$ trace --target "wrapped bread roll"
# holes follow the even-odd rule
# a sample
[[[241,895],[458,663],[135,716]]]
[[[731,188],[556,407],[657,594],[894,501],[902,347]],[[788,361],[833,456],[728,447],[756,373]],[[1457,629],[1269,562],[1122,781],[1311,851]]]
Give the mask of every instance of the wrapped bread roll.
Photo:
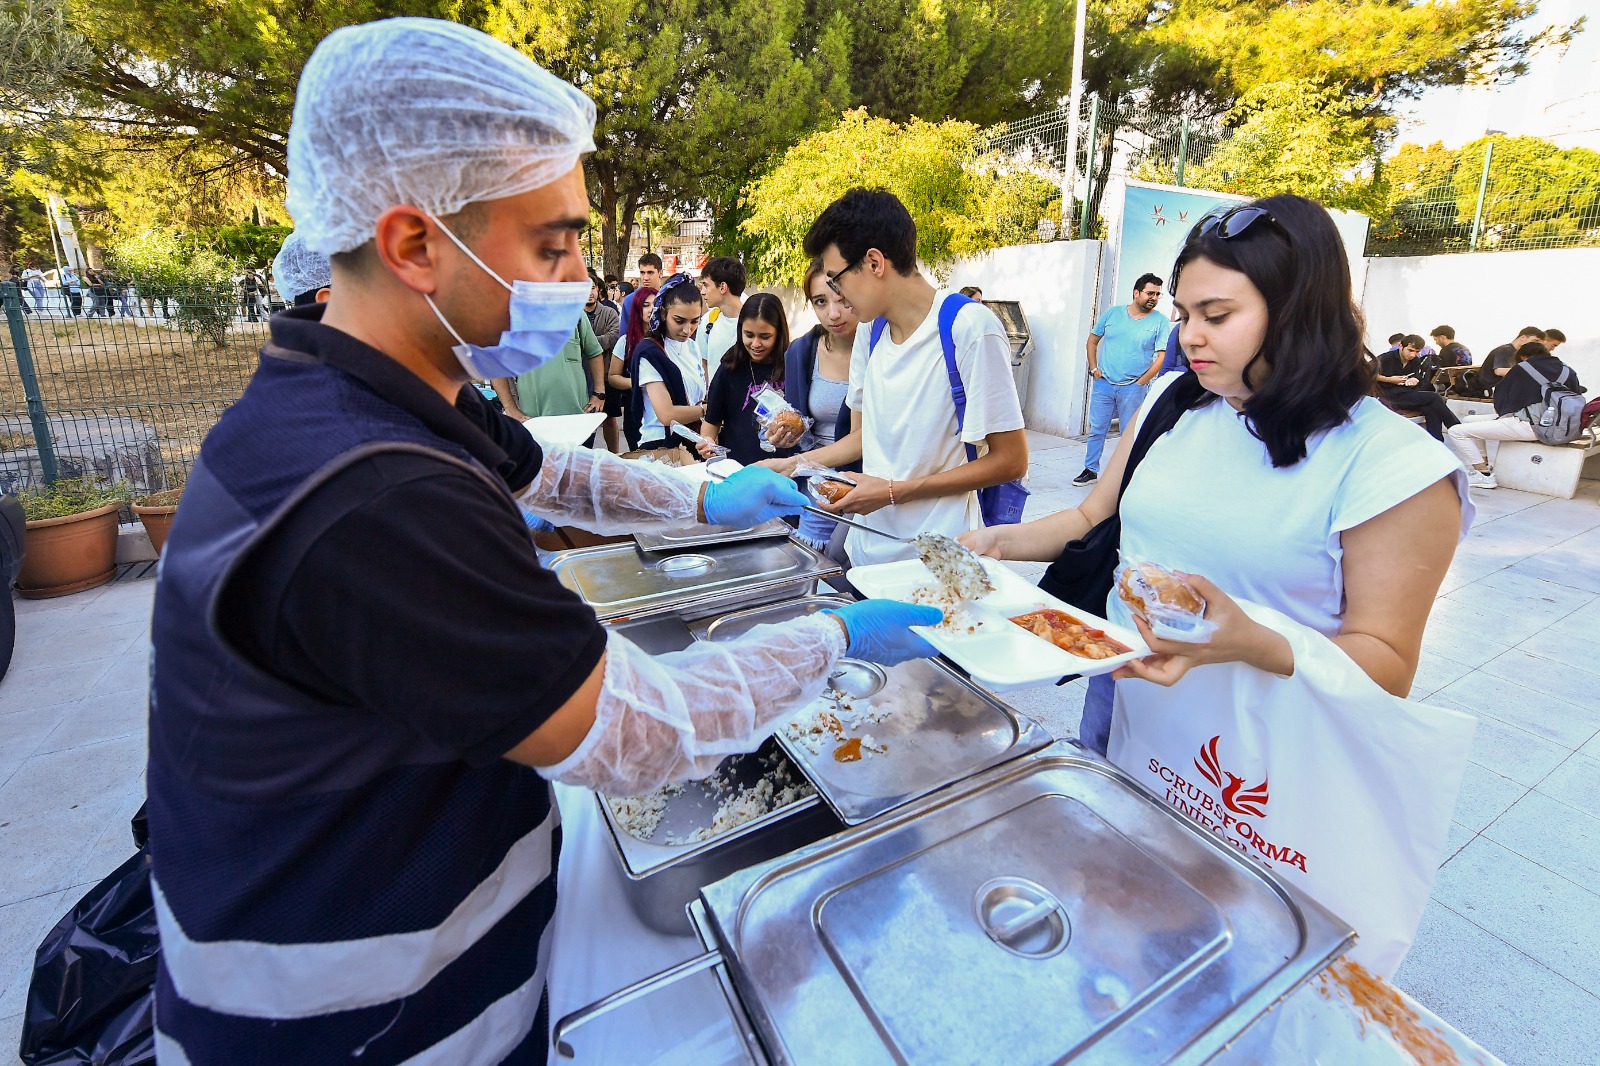
[[[1124,559],[1117,573],[1117,591],[1134,615],[1144,620],[1158,637],[1177,641],[1206,642],[1216,630],[1216,624],[1205,619],[1206,602],[1181,575],[1152,562]]]
[[[831,503],[836,503],[849,493],[853,487],[842,481],[827,480],[818,478],[814,483],[814,488],[816,493]]]

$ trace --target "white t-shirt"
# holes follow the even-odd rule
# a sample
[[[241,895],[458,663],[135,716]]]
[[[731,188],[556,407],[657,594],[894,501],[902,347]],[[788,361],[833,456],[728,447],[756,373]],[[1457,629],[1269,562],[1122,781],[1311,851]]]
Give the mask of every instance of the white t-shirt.
[[[699,353],[693,341],[680,342],[667,339],[662,344],[668,356],[681,373],[689,406],[705,401],[707,383]],[[657,417],[646,394],[639,438],[641,444],[665,440],[668,430]],[[640,360],[634,388],[642,388],[653,382],[662,382],[663,378],[649,362]]]
[[[736,331],[739,313],[729,315],[718,310],[707,310],[696,336],[696,342],[701,359],[714,371],[724,355],[737,341]],[[712,314],[716,315],[715,321],[711,321]]]
[[[1010,365],[1010,343],[998,318],[980,303],[970,303],[957,315],[952,330],[958,369],[964,384],[967,404],[964,427],[959,430],[938,329],[938,310],[951,291],[940,289],[925,320],[899,345],[893,341],[889,327],[884,329],[875,350],[870,350],[871,323],[863,322],[856,335],[851,362],[848,402],[851,409],[862,411],[863,470],[870,475],[902,481],[950,470],[967,461],[962,441],[978,445],[980,456],[988,434],[1023,429],[1024,421]],[[961,495],[919,500],[881,509],[869,517],[869,524],[906,538],[925,531],[955,535],[983,525],[976,491]],[[853,564],[862,565],[915,557],[914,548],[853,529],[847,535],[846,550]]]
[[[1243,415],[1221,399],[1182,414],[1173,430],[1157,439],[1135,472],[1121,503],[1123,557],[1205,576],[1230,595],[1270,607],[1329,637],[1339,632],[1344,608],[1341,534],[1388,510],[1445,477],[1452,477],[1463,506],[1461,536],[1475,515],[1463,470],[1448,448],[1371,397],[1365,397],[1353,409],[1350,421],[1307,440],[1308,457],[1290,468],[1273,469],[1265,445],[1251,434]],[[1170,373],[1156,382],[1135,423],[1140,425],[1151,404],[1179,375]],[[1111,595],[1109,617],[1132,628],[1131,618],[1120,596]]]

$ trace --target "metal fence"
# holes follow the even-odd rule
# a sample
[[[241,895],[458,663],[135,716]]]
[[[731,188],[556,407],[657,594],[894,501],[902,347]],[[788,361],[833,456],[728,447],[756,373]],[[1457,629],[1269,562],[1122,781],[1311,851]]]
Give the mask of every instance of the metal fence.
[[[1079,141],[1072,170],[1073,204],[1067,237],[1104,236],[1100,206],[1106,186],[1113,176],[1184,186],[1190,169],[1201,164],[1230,133],[1213,118],[1173,112],[1160,112],[1133,104],[1108,104],[1092,93],[1080,102]],[[1065,173],[1070,107],[1063,107],[998,127],[991,131],[986,151],[1016,166],[1029,169],[1060,184]],[[1060,226],[1041,222],[1039,240],[1051,240],[1060,235]]]
[[[49,288],[41,302],[7,282],[0,287],[6,329],[0,331],[0,492],[53,483],[58,478],[85,478],[103,485],[123,486],[134,497],[182,485],[208,431],[240,395],[254,371],[267,334],[266,309],[170,296],[164,299],[114,295],[104,300],[86,292],[77,299]]]
[[[1600,245],[1600,169],[1563,168],[1555,175],[1508,152],[1496,153],[1496,140],[1488,139],[1480,147],[1454,153],[1453,159],[1423,175],[1411,188],[1392,189],[1387,213],[1374,219],[1366,253],[1370,255],[1421,255],[1448,252],[1526,250]]]

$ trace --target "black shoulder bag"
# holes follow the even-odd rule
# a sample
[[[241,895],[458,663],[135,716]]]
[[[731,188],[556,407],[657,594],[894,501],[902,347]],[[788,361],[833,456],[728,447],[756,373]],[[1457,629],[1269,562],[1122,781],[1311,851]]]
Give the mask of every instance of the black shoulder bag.
[[[1124,471],[1118,493],[1118,510],[1088,531],[1083,538],[1068,542],[1060,555],[1048,568],[1037,584],[1042,590],[1082,610],[1104,617],[1117,563],[1121,532],[1120,501],[1137,467],[1157,438],[1174,427],[1181,414],[1192,406],[1204,391],[1195,374],[1190,370],[1166,388],[1152,406],[1140,427]]]

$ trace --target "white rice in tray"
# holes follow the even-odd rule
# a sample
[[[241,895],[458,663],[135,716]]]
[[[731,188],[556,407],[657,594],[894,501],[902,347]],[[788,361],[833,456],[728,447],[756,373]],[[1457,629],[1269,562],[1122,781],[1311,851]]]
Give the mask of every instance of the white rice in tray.
[[[776,750],[765,759],[767,771],[760,780],[749,786],[739,786],[720,771],[698,783],[719,802],[710,824],[700,826],[687,836],[666,831],[658,841],[655,836],[672,798],[682,795],[687,790],[683,784],[670,784],[640,797],[604,798],[620,828],[637,839],[668,845],[689,845],[712,839],[813,794],[815,790],[808,781],[793,772],[793,765]]]

